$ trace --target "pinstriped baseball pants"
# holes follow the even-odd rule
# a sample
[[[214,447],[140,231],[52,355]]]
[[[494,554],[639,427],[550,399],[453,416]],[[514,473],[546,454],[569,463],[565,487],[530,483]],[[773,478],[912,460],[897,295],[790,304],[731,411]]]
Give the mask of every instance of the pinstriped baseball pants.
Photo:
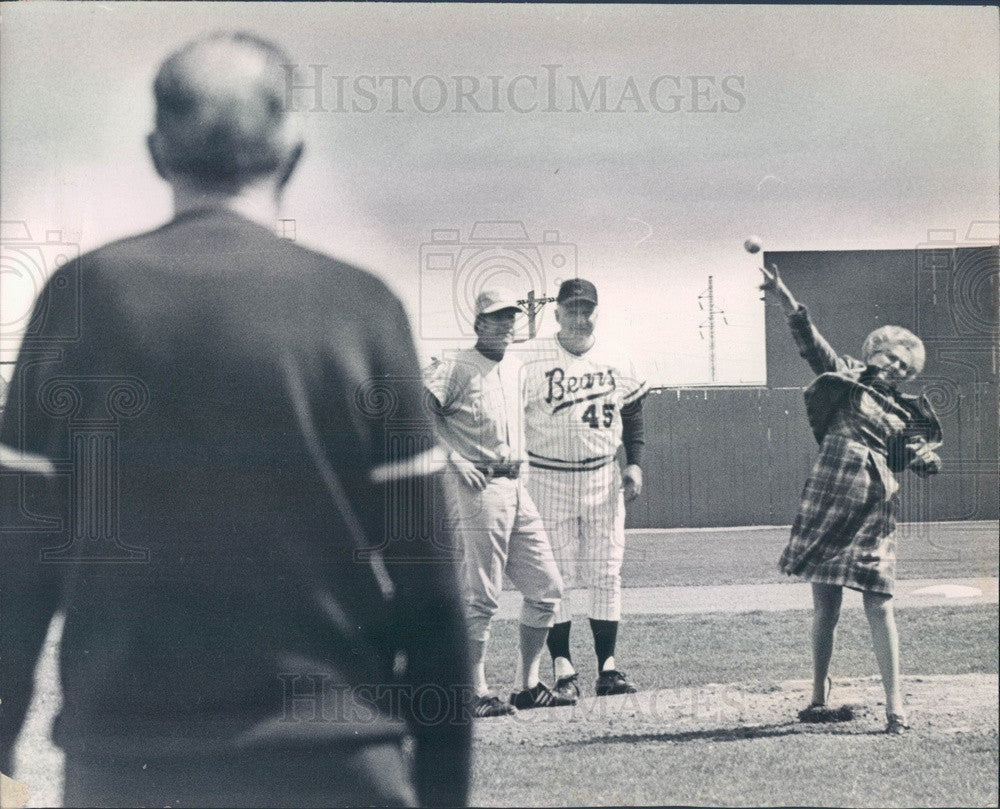
[[[571,590],[576,587],[586,587],[590,592],[588,616],[600,620],[621,620],[621,568],[624,556],[625,532],[625,509],[620,470],[617,463],[611,462],[600,469],[589,471],[560,471],[531,467],[527,483],[544,522],[564,584],[564,593],[556,614],[556,623],[572,620]]]

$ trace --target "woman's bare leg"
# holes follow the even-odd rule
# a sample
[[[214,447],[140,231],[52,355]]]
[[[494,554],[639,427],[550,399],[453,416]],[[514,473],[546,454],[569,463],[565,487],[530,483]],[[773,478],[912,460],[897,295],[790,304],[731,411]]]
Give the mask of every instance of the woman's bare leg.
[[[871,631],[874,650],[881,674],[886,697],[886,708],[887,714],[903,715],[903,706],[899,683],[899,656],[898,637],[894,614],[894,605],[891,595],[865,592],[863,596],[864,607]]]
[[[812,705],[826,705],[826,686],[833,649],[836,629],[839,618],[842,599],[842,586],[813,583],[812,588],[814,608],[812,628],[813,682]]]

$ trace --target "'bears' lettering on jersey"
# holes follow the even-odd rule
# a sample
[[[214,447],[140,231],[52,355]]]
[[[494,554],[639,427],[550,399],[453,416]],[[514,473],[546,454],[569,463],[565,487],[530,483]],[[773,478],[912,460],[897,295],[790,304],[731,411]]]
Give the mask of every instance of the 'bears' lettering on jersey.
[[[567,376],[563,368],[557,366],[544,374],[548,383],[547,394],[545,400],[546,404],[558,403],[552,412],[556,412],[577,403],[586,401],[603,396],[614,391],[618,387],[613,369],[609,368],[605,371],[588,372],[578,376]],[[594,391],[585,395],[566,400],[567,396],[586,391]]]
[[[622,408],[639,399],[646,393],[647,387],[629,357],[614,347],[606,348],[598,343],[583,355],[574,355],[563,348],[556,338],[542,338],[526,352],[523,365],[522,388],[525,405],[525,448],[530,458],[550,465],[569,464],[574,468],[602,464],[613,456],[621,442],[623,425],[620,414]]]

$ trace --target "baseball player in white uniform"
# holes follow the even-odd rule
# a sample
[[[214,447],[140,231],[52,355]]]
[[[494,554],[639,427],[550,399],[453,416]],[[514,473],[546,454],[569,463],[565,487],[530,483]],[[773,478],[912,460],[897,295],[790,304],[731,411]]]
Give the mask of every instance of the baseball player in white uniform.
[[[571,279],[563,283],[558,292],[556,317],[561,329],[551,341],[540,341],[533,360],[525,363],[526,445],[530,468],[528,487],[541,513],[566,589],[548,639],[556,679],[555,694],[568,698],[579,695],[576,671],[571,660],[569,645],[572,610],[569,595],[578,580],[590,590],[589,614],[599,672],[595,691],[598,696],[636,692],[636,688],[616,666],[614,656],[621,611],[621,568],[624,552],[625,502],[638,496],[642,488],[641,453],[643,445],[642,400],[649,388],[625,355],[594,343],[598,296],[594,284],[583,279]],[[623,443],[627,462],[623,471],[614,456]]]
[[[521,369],[519,361],[506,351],[513,339],[516,314],[524,312],[515,295],[502,290],[485,290],[476,298],[476,345],[431,368],[425,382],[442,441],[446,444],[457,481],[454,490],[464,543],[469,628],[478,698],[477,717],[509,715],[519,709],[575,704],[576,698],[557,697],[539,678],[540,659],[564,588],[543,524],[522,477],[524,409],[520,395]],[[520,690],[513,693],[508,704],[491,693],[485,675],[485,659],[491,620],[497,608],[505,571],[523,596],[520,624]]]

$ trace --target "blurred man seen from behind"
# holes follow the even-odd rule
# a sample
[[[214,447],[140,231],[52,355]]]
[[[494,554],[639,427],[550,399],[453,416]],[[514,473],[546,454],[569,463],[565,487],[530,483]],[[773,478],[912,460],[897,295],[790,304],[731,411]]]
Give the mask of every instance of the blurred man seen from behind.
[[[65,613],[60,669],[64,700],[53,735],[66,754],[65,805],[121,806],[462,805],[467,800],[470,732],[467,645],[447,520],[434,519],[438,532],[398,541],[390,535],[395,513],[441,515],[441,485],[430,459],[432,428],[421,405],[422,385],[407,318],[398,300],[372,275],[274,236],[278,201],[303,152],[301,135],[285,104],[287,58],[275,45],[251,35],[222,33],[200,38],[167,58],[155,79],[156,126],[148,141],[155,167],[173,191],[175,218],[151,232],[109,244],[56,271],[48,286],[80,279],[75,307],[49,307],[18,359],[0,435],[8,457],[46,458],[54,474],[17,473],[21,509],[6,505],[0,550],[1,768],[7,772],[31,696],[33,670],[51,617]],[[17,530],[38,515],[60,517],[64,531]],[[391,397],[395,409],[387,413],[372,390]]]

